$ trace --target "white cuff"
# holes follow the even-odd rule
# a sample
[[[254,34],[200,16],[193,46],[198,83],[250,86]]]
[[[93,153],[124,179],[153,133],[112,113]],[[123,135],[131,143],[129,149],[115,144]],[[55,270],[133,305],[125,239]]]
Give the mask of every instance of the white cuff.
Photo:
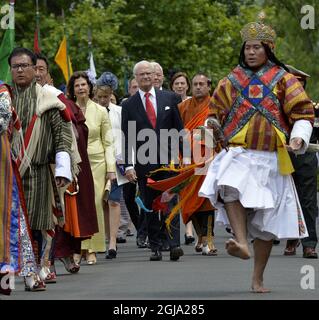
[[[125,172],[128,172],[126,171],[130,170],[135,168],[133,166],[129,166],[125,168]]]
[[[210,117],[209,117],[205,120],[204,125],[206,127],[207,127],[208,121],[212,118]]]
[[[191,158],[187,157],[183,157],[182,161],[184,161],[182,163],[186,165],[190,165],[191,163]]]
[[[55,159],[56,166],[55,167],[55,177],[62,177],[67,179],[71,182],[72,181],[71,164],[70,157],[68,153],[64,151],[57,153]]]
[[[220,124],[218,120],[214,117],[209,117],[205,120],[204,125],[206,128],[208,124],[208,122],[213,122],[219,126],[220,126]]]
[[[290,137],[290,141],[294,138],[301,138],[304,142],[302,146],[298,151],[294,152],[296,154],[304,154],[306,151],[309,145],[309,143],[313,128],[310,122],[311,121],[303,120],[299,120],[294,123],[294,124]]]

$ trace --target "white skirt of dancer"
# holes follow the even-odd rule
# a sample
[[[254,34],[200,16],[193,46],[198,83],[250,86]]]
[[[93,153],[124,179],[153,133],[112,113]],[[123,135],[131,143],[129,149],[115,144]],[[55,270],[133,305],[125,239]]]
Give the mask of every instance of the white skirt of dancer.
[[[229,221],[223,203],[219,201],[219,197],[228,202],[239,200],[243,207],[247,209],[247,224],[249,237],[253,239],[258,238],[267,241],[273,239],[290,239],[303,238],[308,236],[308,234],[295,186],[291,175],[284,176],[279,173],[278,168],[277,152],[270,152],[245,149],[241,147],[234,147],[219,153],[209,166],[207,174],[202,186],[199,192],[199,196],[208,198],[217,210],[216,222],[229,226]]]

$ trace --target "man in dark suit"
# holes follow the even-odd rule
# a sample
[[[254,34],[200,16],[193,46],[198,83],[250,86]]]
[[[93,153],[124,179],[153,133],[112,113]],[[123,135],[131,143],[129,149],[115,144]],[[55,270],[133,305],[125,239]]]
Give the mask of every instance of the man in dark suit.
[[[293,239],[287,240],[284,255],[296,255],[296,249],[301,242],[303,249],[303,258],[310,259],[318,259],[318,255],[316,251],[316,247],[318,242],[318,238],[316,230],[316,220],[318,216],[317,191],[317,174],[318,160],[315,152],[307,152],[303,154],[297,155],[290,153],[290,155],[295,172],[292,174],[303,213],[309,236],[300,240],[298,239]],[[298,69],[288,64],[289,72],[296,76],[302,84],[305,90],[308,79],[311,76]],[[314,126],[310,140],[310,142],[316,144],[319,140],[316,120]],[[314,108],[315,120],[318,116],[318,109]]]
[[[153,200],[161,193],[147,187],[147,176],[149,172],[157,169],[164,165],[170,164],[172,159],[176,164],[178,161],[178,150],[181,150],[182,145],[181,140],[183,140],[179,134],[183,128],[183,124],[177,106],[181,102],[181,98],[173,92],[153,88],[153,81],[154,67],[147,61],[140,61],[134,66],[133,73],[137,82],[139,87],[139,91],[127,100],[123,102],[122,109],[122,130],[124,135],[123,150],[124,159],[126,170],[126,176],[130,182],[134,182],[138,181],[141,198],[145,207],[151,212],[146,212],[148,232],[148,236],[152,253],[150,261],[158,261],[162,259],[160,248],[162,244],[161,238],[161,216],[158,211],[152,211]],[[180,247],[179,234],[179,217],[176,218],[172,225],[172,236],[169,240],[171,260],[178,260],[183,253]],[[160,180],[168,177],[166,172],[160,172],[151,177],[155,180]],[[165,135],[172,129],[176,130],[172,138],[165,140]],[[131,149],[134,148],[135,167],[129,163],[128,159],[132,159]]]

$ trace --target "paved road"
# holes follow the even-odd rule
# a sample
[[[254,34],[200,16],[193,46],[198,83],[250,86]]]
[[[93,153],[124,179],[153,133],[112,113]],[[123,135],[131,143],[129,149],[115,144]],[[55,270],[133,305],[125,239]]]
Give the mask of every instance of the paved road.
[[[129,238],[127,244],[118,244],[118,257],[113,260],[104,260],[104,254],[98,254],[98,264],[90,267],[83,262],[79,273],[74,275],[67,273],[61,263],[57,261],[58,280],[57,284],[49,284],[46,292],[25,292],[22,278],[16,278],[16,288],[10,297],[0,296],[0,299],[7,300],[69,299],[74,300],[90,299],[143,300],[161,300],[165,299],[182,300],[230,300],[255,299],[259,300],[296,299],[319,299],[319,265],[318,260],[303,259],[300,247],[296,256],[292,257],[284,257],[282,254],[284,246],[283,241],[279,246],[275,246],[265,275],[265,284],[272,289],[272,293],[266,294],[253,294],[249,292],[250,280],[253,264],[253,259],[243,261],[227,255],[224,249],[224,243],[229,235],[221,228],[216,228],[216,245],[219,250],[218,256],[212,257],[203,256],[195,252],[193,246],[183,246],[185,254],[178,263],[169,261],[169,253],[165,252],[162,262],[149,262],[149,250],[136,248],[134,236]],[[315,278],[315,289],[302,290],[301,285],[301,280],[303,276],[300,269],[306,265],[313,267]]]

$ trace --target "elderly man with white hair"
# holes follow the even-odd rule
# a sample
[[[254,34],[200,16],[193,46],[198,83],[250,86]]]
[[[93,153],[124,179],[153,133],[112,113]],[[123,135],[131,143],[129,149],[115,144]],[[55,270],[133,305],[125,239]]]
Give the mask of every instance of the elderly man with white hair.
[[[165,165],[169,165],[174,158],[173,146],[181,146],[181,140],[180,136],[173,137],[168,143],[161,143],[160,135],[166,130],[168,131],[175,129],[179,132],[184,129],[177,106],[181,101],[181,97],[172,92],[159,90],[154,88],[153,79],[154,68],[150,62],[144,60],[139,62],[134,66],[133,73],[140,89],[127,100],[123,102],[122,109],[122,130],[124,135],[123,152],[124,164],[126,172],[126,176],[131,183],[138,182],[141,198],[144,206],[147,211],[146,215],[147,219],[148,236],[152,253],[150,260],[155,261],[162,260],[161,248],[162,242],[162,216],[156,208],[153,208],[153,200],[161,194],[157,191],[153,190],[147,186],[147,175],[151,172]],[[173,223],[172,232],[173,237],[169,239],[170,251],[170,259],[176,261],[184,254],[180,247],[179,230],[179,217],[177,217]],[[166,172],[157,172],[151,179],[160,180],[168,177]],[[133,147],[135,158],[134,167],[129,162],[130,156],[129,152]]]
[[[163,89],[164,76],[163,69],[159,63],[155,62],[151,62],[151,64],[153,68],[154,71],[153,76],[153,86],[158,89],[161,90]]]

